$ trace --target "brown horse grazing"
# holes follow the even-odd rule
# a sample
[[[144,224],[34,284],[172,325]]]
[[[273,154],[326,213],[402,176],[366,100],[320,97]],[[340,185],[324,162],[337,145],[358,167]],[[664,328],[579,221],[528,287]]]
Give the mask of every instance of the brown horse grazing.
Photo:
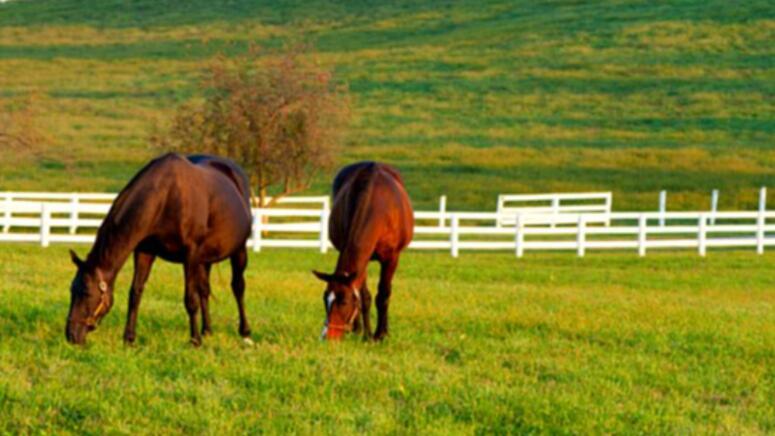
[[[208,302],[210,292],[209,279],[211,265],[227,258],[231,259],[232,275],[231,285],[238,307],[240,320],[239,333],[246,338],[251,334],[244,310],[243,298],[245,285],[243,274],[247,264],[246,242],[251,230],[248,181],[242,170],[234,163],[225,159],[203,155],[186,157],[171,153],[153,160],[140,171],[119,194],[98,231],[96,240],[86,260],[82,260],[71,250],[70,255],[78,268],[71,286],[71,301],[65,334],[70,343],[84,344],[86,336],[111,309],[114,299],[113,286],[118,273],[130,254],[134,252],[134,276],[129,293],[128,310],[124,339],[128,343],[134,342],[138,308],[146,280],[156,257],[183,264],[185,280],[185,306],[189,315],[191,342],[195,345],[202,343],[197,324],[198,310],[202,312],[202,335],[211,332]]]
[[[345,331],[358,330],[362,316],[364,338],[368,339],[371,334],[369,316],[371,301],[371,295],[367,287],[367,264],[371,259],[380,262],[381,271],[376,302],[378,313],[377,327],[373,338],[380,341],[388,332],[388,310],[392,279],[397,267],[400,253],[410,242],[413,236],[414,222],[413,210],[401,178],[397,171],[388,165],[372,162],[361,162],[344,167],[335,178],[333,188],[334,202],[330,217],[329,232],[331,241],[340,253],[334,274],[328,274],[312,271],[316,276],[328,284],[323,296],[327,316],[323,336],[330,339],[340,339]]]

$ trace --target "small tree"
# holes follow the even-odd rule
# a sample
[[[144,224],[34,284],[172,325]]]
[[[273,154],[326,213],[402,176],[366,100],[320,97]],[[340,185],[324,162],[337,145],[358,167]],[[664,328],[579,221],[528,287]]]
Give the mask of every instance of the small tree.
[[[258,196],[260,206],[269,205],[281,197],[306,189],[319,171],[329,168],[349,115],[349,99],[346,88],[335,83],[332,72],[315,64],[309,51],[293,49],[280,56],[264,56],[255,46],[245,55],[233,58],[219,57],[207,68],[201,86],[204,99],[179,106],[168,131],[151,135],[152,144],[160,148],[188,153],[199,152],[216,154],[232,158],[244,167]],[[276,192],[271,202],[267,202],[267,191],[271,186]]]

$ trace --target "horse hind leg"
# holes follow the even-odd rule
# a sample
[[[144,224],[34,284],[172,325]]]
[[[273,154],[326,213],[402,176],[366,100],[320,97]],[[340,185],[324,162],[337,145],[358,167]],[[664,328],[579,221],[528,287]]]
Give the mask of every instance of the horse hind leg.
[[[374,340],[382,340],[388,333],[388,314],[389,302],[392,290],[392,279],[398,264],[398,256],[394,258],[386,260],[381,263],[380,279],[378,287],[378,292],[376,298],[377,313],[378,317],[377,326],[374,336]]]
[[[245,281],[244,276],[244,272],[247,266],[247,248],[242,248],[230,258],[232,270],[232,277],[231,286],[237,304],[239,315],[239,334],[244,338],[248,338],[251,332],[245,312],[244,303]]]
[[[197,327],[198,319],[198,315],[200,308],[201,301],[200,294],[200,283],[205,279],[205,271],[203,265],[195,263],[187,263],[184,265],[185,285],[185,290],[184,301],[187,312],[188,311],[191,342],[195,347],[201,345],[202,341],[199,329]]]

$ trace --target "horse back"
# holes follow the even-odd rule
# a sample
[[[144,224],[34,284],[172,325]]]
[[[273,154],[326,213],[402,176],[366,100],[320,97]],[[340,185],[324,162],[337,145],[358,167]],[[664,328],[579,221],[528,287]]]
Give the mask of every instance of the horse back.
[[[336,176],[333,184],[334,202],[331,213],[330,232],[332,242],[341,252],[349,241],[375,241],[376,246],[382,246],[386,250],[401,250],[410,242],[413,235],[414,220],[412,206],[400,175],[396,169],[388,165],[370,161],[356,163],[343,168]]]
[[[249,208],[250,200],[250,191],[248,178],[242,169],[235,163],[231,160],[215,156],[207,155],[188,155],[187,160],[195,165],[206,168],[210,168],[223,174],[233,183]]]
[[[140,240],[143,248],[168,260],[181,261],[184,253],[190,247],[198,246],[208,260],[219,260],[245,244],[250,232],[251,219],[247,178],[237,165],[226,159],[210,156],[198,155],[186,157],[175,153],[169,153],[153,160],[137,174],[118,196],[106,218],[114,229],[120,227],[125,234],[132,233]]]

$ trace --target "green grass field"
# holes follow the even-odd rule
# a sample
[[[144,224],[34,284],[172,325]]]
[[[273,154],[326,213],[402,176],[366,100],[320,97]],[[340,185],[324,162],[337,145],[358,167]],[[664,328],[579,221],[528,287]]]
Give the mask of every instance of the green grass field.
[[[117,190],[152,154],[145,141],[153,121],[168,117],[176,105],[194,96],[198,71],[215,53],[238,53],[255,41],[271,49],[290,41],[306,40],[317,44],[321,63],[331,66],[352,89],[354,119],[339,163],[365,158],[385,160],[401,167],[417,206],[432,208],[441,194],[448,194],[451,209],[493,210],[497,193],[614,190],[617,210],[656,209],[658,190],[670,190],[669,206],[677,210],[708,208],[710,189],[721,189],[720,207],[728,209],[755,208],[757,187],[775,184],[775,7],[768,0],[739,2],[687,0],[656,5],[646,1],[607,1],[588,4],[572,1],[515,2],[502,0],[362,2],[290,1],[171,2],[167,1],[38,1],[0,4],[0,96],[16,96],[35,90],[45,95],[42,123],[53,142],[40,153],[0,162],[0,189],[85,190]],[[320,176],[312,191],[326,193],[330,174]]]
[[[160,262],[151,276],[140,311],[137,345],[130,348],[121,343],[130,267],[119,277],[117,304],[83,349],[67,345],[63,335],[72,270],[65,248],[6,244],[0,247],[0,433],[255,433],[260,431],[310,433],[566,433],[763,434],[775,432],[775,257],[744,252],[713,252],[707,259],[684,253],[653,253],[643,259],[630,255],[596,254],[579,259],[567,254],[532,254],[519,261],[508,254],[464,254],[456,260],[443,253],[407,253],[398,272],[391,308],[392,332],[386,343],[366,344],[353,337],[335,346],[317,341],[323,317],[321,286],[308,270],[331,268],[336,258],[307,251],[269,251],[250,256],[247,302],[255,346],[245,347],[236,332],[237,321],[226,265],[214,270],[214,333],[199,350],[188,345],[187,319],[182,301],[181,267]]]
[[[0,434],[126,434],[339,433],[394,434],[507,433],[774,434],[775,426],[775,255],[719,250],[702,259],[692,252],[633,254],[529,254],[519,261],[510,254],[407,253],[399,269],[391,309],[392,336],[380,345],[350,339],[334,346],[317,341],[323,319],[322,287],[308,271],[333,268],[335,256],[283,249],[250,256],[247,302],[255,346],[245,347],[236,333],[237,319],[226,266],[214,270],[214,333],[199,350],[189,346],[180,267],[157,264],[140,309],[137,345],[130,348],[121,343],[130,265],[119,278],[117,304],[84,349],[70,346],[63,339],[72,269],[64,246],[0,245]],[[616,210],[655,210],[659,190],[667,188],[669,210],[708,209],[710,189],[721,189],[720,209],[754,209],[759,186],[775,187],[775,11],[769,0],[600,1],[327,1],[13,0],[0,4],[0,106],[33,93],[39,95],[40,127],[50,141],[40,149],[0,151],[0,190],[118,191],[156,151],[146,144],[151,127],[195,95],[199,72],[218,53],[237,54],[256,41],[271,53],[291,41],[314,42],[319,60],[350,86],[354,117],[337,163],[373,158],[398,165],[417,209],[434,209],[439,195],[447,194],[449,210],[494,210],[497,193],[611,190]],[[309,194],[327,193],[332,173],[317,178]]]

